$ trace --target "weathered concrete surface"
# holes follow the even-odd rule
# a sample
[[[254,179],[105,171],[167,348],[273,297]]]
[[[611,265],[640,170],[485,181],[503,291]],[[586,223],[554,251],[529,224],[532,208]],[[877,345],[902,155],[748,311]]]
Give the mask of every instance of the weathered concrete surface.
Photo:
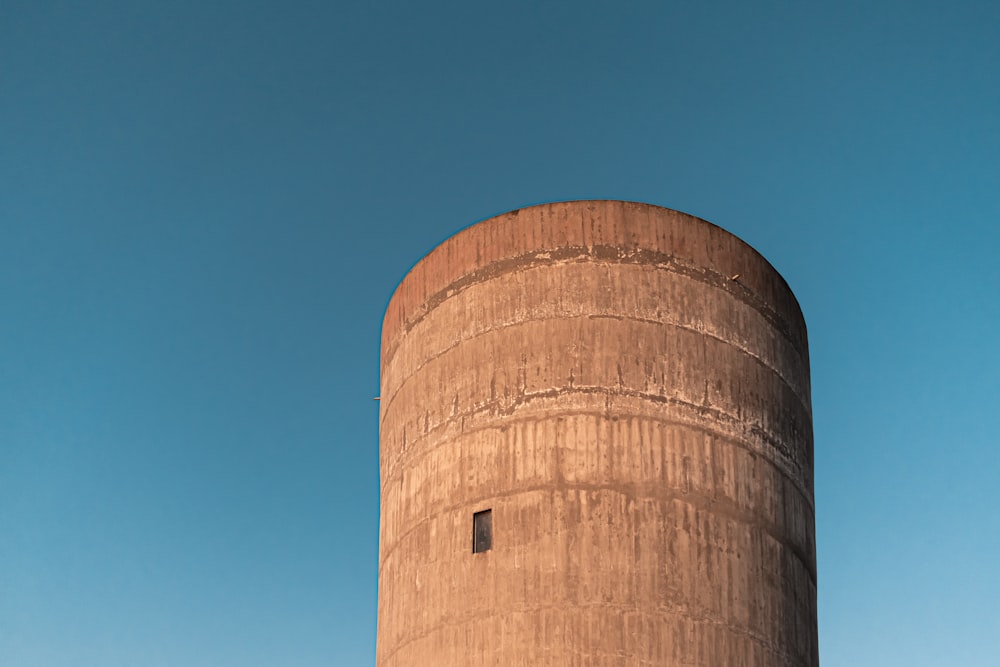
[[[389,303],[383,327],[380,446],[382,491],[377,664],[381,667],[445,667],[538,665],[772,667],[817,665],[812,432],[806,328],[794,297],[778,273],[748,245],[716,226],[676,211],[609,200],[538,205],[489,219],[448,239],[413,268]],[[492,508],[493,549],[473,555],[471,546],[473,513]]]

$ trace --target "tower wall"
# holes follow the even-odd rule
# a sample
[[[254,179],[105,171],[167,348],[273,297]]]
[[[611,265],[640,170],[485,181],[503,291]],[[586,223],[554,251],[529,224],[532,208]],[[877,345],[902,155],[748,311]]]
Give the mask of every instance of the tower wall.
[[[784,280],[758,253],[736,237],[705,221],[661,207],[616,201],[582,201],[532,206],[481,222],[448,239],[417,264],[396,289],[383,323],[380,432],[381,504],[377,665],[381,667],[467,667],[471,665],[817,666],[812,430],[806,329],[799,307]],[[473,554],[473,514],[491,510],[492,542],[490,550]]]

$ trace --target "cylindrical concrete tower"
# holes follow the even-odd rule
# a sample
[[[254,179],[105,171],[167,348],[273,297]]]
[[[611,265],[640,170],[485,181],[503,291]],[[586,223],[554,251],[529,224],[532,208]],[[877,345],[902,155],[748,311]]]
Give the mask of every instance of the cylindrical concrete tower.
[[[386,311],[382,335],[381,420],[381,515],[377,667],[608,666],[814,667],[818,665],[811,408],[806,330],[797,302],[781,276],[754,249],[717,226],[673,210],[619,201],[580,201],[528,207],[481,222],[447,240],[416,265],[398,287]]]

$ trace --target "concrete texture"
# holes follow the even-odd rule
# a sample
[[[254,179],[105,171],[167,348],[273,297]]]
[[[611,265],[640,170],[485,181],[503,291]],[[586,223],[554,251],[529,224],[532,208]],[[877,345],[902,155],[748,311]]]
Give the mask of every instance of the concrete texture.
[[[377,662],[378,667],[561,666],[818,666],[811,408],[806,331],[800,309],[785,282],[761,256],[739,239],[710,223],[669,209],[616,201],[582,201],[534,206],[480,222],[447,240],[412,268],[388,305],[383,327],[380,432],[381,510]],[[473,513],[492,509],[492,549],[472,553]]]

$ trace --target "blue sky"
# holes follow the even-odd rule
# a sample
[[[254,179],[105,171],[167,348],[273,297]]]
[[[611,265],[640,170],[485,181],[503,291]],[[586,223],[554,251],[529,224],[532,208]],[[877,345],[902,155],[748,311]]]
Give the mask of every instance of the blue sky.
[[[802,305],[810,331],[815,428],[820,649],[823,666],[995,666],[1000,650],[1000,515],[994,507],[999,485],[1000,293],[1000,4],[993,2],[317,2],[0,2],[0,655],[0,664],[21,667],[374,665],[378,497],[377,426],[378,342],[384,304],[408,268],[441,240],[479,219],[533,203],[582,197],[638,200],[680,209],[724,226],[759,249],[787,279]]]

